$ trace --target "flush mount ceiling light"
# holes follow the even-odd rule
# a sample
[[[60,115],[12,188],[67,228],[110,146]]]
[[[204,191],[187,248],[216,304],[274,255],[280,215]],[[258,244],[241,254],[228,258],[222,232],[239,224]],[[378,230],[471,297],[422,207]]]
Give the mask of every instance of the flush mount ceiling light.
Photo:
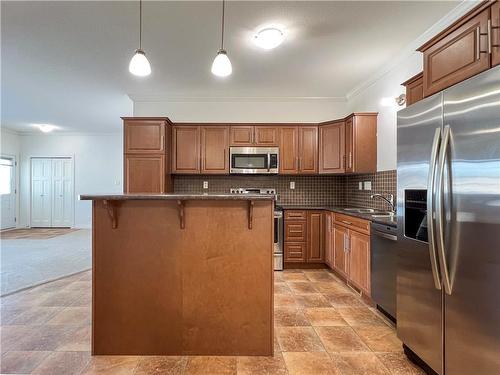
[[[34,124],[34,126],[38,128],[41,131],[45,133],[47,133],[51,132],[56,129],[57,129],[57,126],[49,124]]]
[[[273,49],[279,46],[284,40],[285,36],[282,30],[276,27],[267,27],[262,29],[255,34],[253,38],[254,43],[260,48],[268,50]]]
[[[230,61],[224,48],[224,31],[225,23],[224,25],[225,19],[225,0],[222,0],[222,11],[221,34],[221,47],[218,51],[216,56],[212,64],[211,71],[214,75],[221,77],[225,77],[231,75],[232,71],[232,66]]]
[[[146,57],[145,53],[142,49],[142,0],[140,0],[139,3],[139,47],[136,51],[129,64],[129,69],[130,73],[134,74],[134,75],[142,77],[147,76],[151,74],[151,67],[149,62]]]

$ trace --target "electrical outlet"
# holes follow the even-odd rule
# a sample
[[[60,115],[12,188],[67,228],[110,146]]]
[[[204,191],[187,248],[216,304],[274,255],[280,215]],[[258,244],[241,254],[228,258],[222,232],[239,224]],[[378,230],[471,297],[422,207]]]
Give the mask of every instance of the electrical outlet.
[[[363,182],[359,182],[358,189],[359,190],[363,190]]]
[[[208,181],[203,181],[203,189],[208,189]]]
[[[372,185],[371,181],[365,181],[364,184],[364,190],[372,190]]]
[[[294,181],[290,181],[290,189],[294,190],[295,188],[295,182]]]

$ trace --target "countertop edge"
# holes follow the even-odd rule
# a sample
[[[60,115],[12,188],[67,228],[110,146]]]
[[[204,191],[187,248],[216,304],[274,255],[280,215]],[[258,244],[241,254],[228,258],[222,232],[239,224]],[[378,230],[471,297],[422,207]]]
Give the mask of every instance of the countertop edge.
[[[79,196],[79,200],[269,200],[276,201],[276,196],[271,194],[247,194],[243,195],[227,194],[210,194],[206,195],[200,194],[100,194],[83,194]]]

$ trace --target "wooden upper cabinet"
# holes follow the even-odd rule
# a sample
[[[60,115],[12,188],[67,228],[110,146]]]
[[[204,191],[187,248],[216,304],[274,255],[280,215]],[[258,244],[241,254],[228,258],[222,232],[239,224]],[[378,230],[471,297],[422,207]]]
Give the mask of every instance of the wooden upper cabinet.
[[[488,48],[488,22],[491,8],[487,8],[464,22],[460,23],[434,38],[419,49],[423,54],[424,61],[423,82],[423,92],[426,97],[464,80],[490,68],[491,64]]]
[[[279,174],[294,174],[298,173],[298,161],[299,143],[298,128],[297,126],[287,127],[284,126],[280,128],[280,153]]]
[[[348,266],[349,260],[347,256],[346,250],[347,240],[349,230],[334,223],[333,228],[333,235],[334,257],[334,269],[346,278],[348,275]]]
[[[165,156],[160,154],[153,154],[149,155],[141,154],[125,154],[124,166],[125,174],[124,189],[125,193],[162,193],[166,192]]]
[[[279,142],[278,137],[278,128],[273,126],[255,126],[254,131],[254,141],[255,145],[260,146],[266,146],[271,147],[278,146]]]
[[[193,174],[200,173],[200,126],[173,126],[172,143],[172,173],[183,174]]]
[[[165,119],[143,119],[139,118],[135,119],[124,119],[124,153],[161,153],[165,152],[165,131],[166,123]]]
[[[324,174],[345,173],[345,123],[342,121],[319,125],[319,173]]]
[[[252,146],[254,141],[254,126],[230,126],[230,142],[231,146]]]
[[[420,73],[412,77],[408,80],[401,84],[406,87],[406,106],[411,105],[423,99],[424,98],[423,89],[423,72]]]
[[[299,173],[305,174],[306,173],[318,173],[318,128],[315,126],[300,126],[299,129]]]
[[[500,64],[500,2],[497,1],[492,5],[491,10],[491,40],[492,44],[491,53],[492,51],[491,58],[491,66],[495,66]]]
[[[371,276],[370,269],[370,236],[353,231],[350,231],[349,236],[349,278],[352,283],[370,296],[370,280]]]
[[[376,172],[377,164],[377,113],[355,113],[345,120],[345,144],[346,166],[345,171],[349,173],[371,173]]]
[[[345,156],[346,160],[345,169],[346,172],[350,173],[354,172],[354,144],[353,139],[354,141],[354,117],[351,117],[346,120],[345,125]]]
[[[322,211],[308,211],[307,218],[307,262],[311,262],[316,263],[324,262],[324,217]]]
[[[201,173],[212,174],[229,174],[229,154],[228,149],[229,127],[225,126],[201,126]]]

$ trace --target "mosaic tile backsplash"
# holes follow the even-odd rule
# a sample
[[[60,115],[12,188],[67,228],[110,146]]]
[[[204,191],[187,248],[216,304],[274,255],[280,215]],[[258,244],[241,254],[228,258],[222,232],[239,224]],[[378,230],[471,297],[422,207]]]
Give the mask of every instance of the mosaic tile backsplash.
[[[322,206],[334,206],[369,207],[388,211],[389,207],[382,199],[370,199],[370,195],[376,193],[396,195],[396,170],[367,174],[340,176],[208,176],[174,176],[174,192],[179,193],[229,193],[230,189],[242,187],[247,188],[255,187],[260,188],[273,188],[277,191],[279,202],[286,205]],[[365,182],[370,181],[372,185],[372,190],[359,190],[359,182]],[[203,189],[203,181],[208,181],[209,189]],[[295,182],[295,190],[289,188],[291,180]]]

